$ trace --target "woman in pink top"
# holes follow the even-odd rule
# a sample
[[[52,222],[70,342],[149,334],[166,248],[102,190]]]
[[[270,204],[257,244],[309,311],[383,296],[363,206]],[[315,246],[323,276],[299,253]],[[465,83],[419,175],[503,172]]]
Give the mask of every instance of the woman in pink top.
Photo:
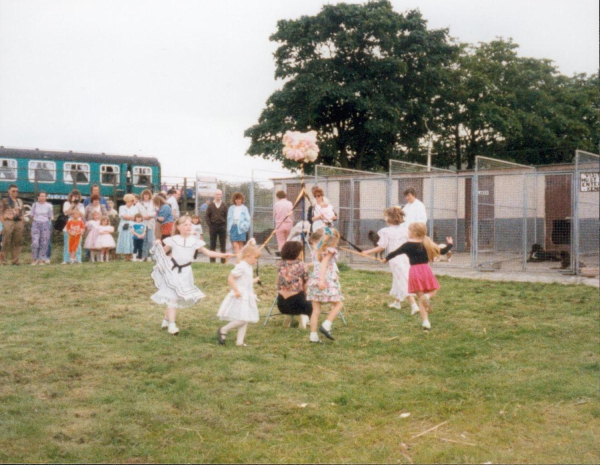
[[[274,212],[273,210],[276,231],[275,234],[278,245],[279,254],[289,235],[293,225],[293,221],[290,214],[293,209],[293,204],[286,198],[287,196],[285,192],[280,190],[276,193],[276,197],[279,199],[274,205]]]

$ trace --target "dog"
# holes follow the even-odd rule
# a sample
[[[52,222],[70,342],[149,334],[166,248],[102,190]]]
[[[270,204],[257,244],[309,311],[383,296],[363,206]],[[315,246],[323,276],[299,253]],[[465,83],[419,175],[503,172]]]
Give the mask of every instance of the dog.
[[[375,231],[371,230],[369,230],[367,235],[368,239],[373,245],[373,246],[377,248],[380,237]],[[376,258],[383,259],[384,257],[384,253],[382,252],[377,252],[379,253],[375,254]]]
[[[254,233],[253,238],[254,239],[256,244],[260,246],[267,241],[273,232],[273,228],[268,228],[263,231]],[[265,244],[264,248],[271,256],[272,254],[273,253],[269,250],[268,245]]]
[[[569,265],[570,267],[570,255],[568,252],[546,251],[544,249],[541,245],[536,243],[532,245],[529,257],[526,262],[531,262],[535,263],[548,261],[553,262],[562,262],[561,267],[566,268],[564,265],[565,259],[563,254],[568,254]]]

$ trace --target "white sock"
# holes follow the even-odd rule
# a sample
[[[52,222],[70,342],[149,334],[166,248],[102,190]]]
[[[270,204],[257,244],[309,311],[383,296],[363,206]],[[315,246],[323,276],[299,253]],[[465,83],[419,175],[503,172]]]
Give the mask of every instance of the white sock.
[[[309,340],[315,342],[319,341],[319,337],[317,332],[311,332],[310,335]]]
[[[325,320],[322,324],[322,326],[325,330],[330,331],[331,331],[332,326],[332,322],[329,320]]]
[[[300,316],[301,320],[305,327],[309,322],[310,320],[308,316],[308,315],[303,314],[301,315]]]
[[[411,304],[411,309],[417,311],[419,311],[419,308],[417,303],[416,302]]]

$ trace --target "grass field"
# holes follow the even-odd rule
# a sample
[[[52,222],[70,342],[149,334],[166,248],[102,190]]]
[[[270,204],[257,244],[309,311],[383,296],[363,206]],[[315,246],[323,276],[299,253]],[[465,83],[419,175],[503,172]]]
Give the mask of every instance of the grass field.
[[[364,462],[525,462],[598,463],[600,458],[598,290],[589,287],[514,283],[497,283],[441,278],[442,290],[435,303],[431,334],[421,332],[418,317],[387,308],[390,274],[347,270],[342,273],[347,328],[338,320],[334,326],[335,342],[311,346],[306,330],[282,328],[280,317],[249,327],[245,348],[216,345],[217,307],[227,291],[226,278],[230,266],[194,264],[195,280],[208,297],[194,308],[180,311],[180,337],[171,337],[159,329],[163,310],[148,300],[154,288],[149,275],[150,263],[119,263],[40,267],[0,267],[0,462]],[[259,291],[261,313],[265,315],[275,294],[275,269],[261,267],[264,285]]]

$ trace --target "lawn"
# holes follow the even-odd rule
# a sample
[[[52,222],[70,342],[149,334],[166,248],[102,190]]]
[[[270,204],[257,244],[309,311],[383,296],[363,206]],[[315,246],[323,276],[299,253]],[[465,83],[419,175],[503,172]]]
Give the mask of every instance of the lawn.
[[[217,307],[227,291],[226,277],[231,266],[194,264],[195,278],[208,297],[195,307],[181,311],[178,321],[182,333],[176,338],[159,329],[163,310],[148,299],[153,291],[149,263],[116,262],[111,264],[0,267],[0,462],[471,462],[525,462],[598,463],[600,459],[600,375],[598,290],[581,286],[484,282],[440,277],[443,289],[434,303],[431,333],[421,331],[418,317],[387,308],[390,274],[347,270],[342,273],[347,328],[338,320],[334,326],[335,341],[319,345],[309,344],[306,330],[283,328],[281,316],[249,327],[245,347],[216,345]],[[259,291],[261,314],[265,316],[275,294],[275,268],[261,267],[264,285]]]

